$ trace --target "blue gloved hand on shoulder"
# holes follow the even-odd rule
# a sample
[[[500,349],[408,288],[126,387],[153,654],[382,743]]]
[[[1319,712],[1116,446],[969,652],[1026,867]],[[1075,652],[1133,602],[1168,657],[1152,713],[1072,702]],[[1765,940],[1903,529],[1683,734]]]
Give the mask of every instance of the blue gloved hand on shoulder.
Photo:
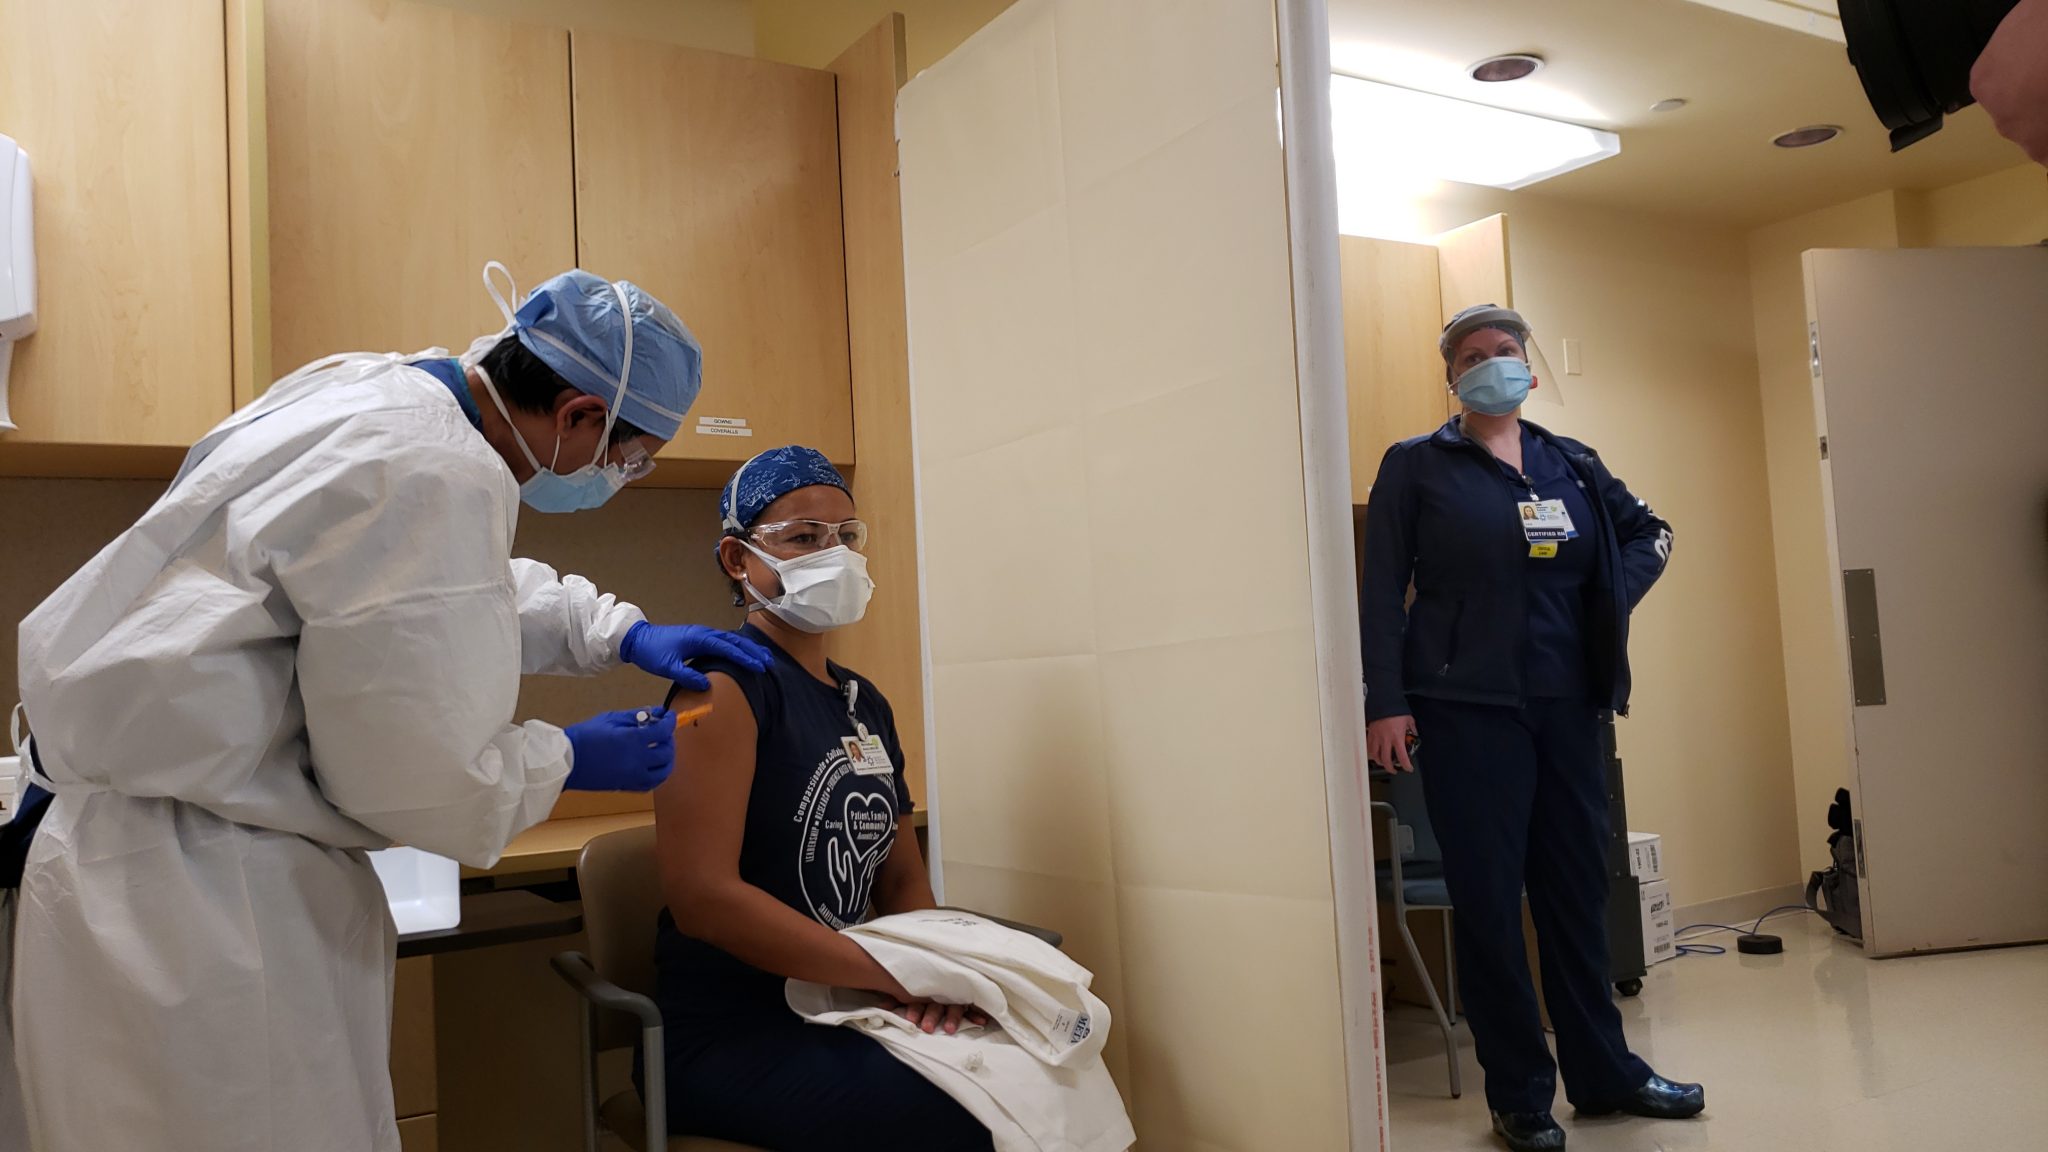
[[[709,657],[730,661],[755,672],[766,671],[773,659],[767,648],[743,636],[715,628],[693,625],[657,625],[642,621],[630,627],[620,645],[620,656],[625,662],[692,692],[709,691],[709,683],[703,674],[688,666],[691,660]]]

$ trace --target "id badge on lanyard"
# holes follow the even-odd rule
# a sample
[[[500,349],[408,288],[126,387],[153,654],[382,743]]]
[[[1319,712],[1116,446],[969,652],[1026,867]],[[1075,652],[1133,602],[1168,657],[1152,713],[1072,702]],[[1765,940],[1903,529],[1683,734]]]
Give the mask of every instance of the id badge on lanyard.
[[[1529,500],[1518,502],[1518,509],[1525,538],[1529,545],[1531,558],[1555,558],[1561,543],[1576,538],[1578,534],[1562,499],[1540,499],[1532,488]]]
[[[881,739],[869,732],[858,718],[855,707],[859,691],[859,681],[849,679],[845,689],[848,717],[858,735],[844,738],[842,744],[845,753],[856,774],[862,776],[885,776],[894,772],[894,765]]]

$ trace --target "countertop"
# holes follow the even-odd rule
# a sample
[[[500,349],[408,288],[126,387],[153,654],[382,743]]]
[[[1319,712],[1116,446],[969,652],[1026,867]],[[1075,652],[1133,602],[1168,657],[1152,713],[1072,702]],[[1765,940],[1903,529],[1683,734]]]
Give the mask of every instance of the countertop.
[[[514,839],[496,864],[488,869],[463,868],[463,877],[494,876],[575,868],[585,843],[606,833],[651,825],[654,821],[653,812],[642,811],[605,815],[586,816],[546,821],[529,829]]]
[[[496,865],[486,869],[463,868],[462,875],[466,878],[509,875],[574,868],[584,846],[591,840],[606,833],[651,825],[655,821],[652,811],[638,811],[603,815],[583,816],[545,821],[514,838]],[[910,817],[914,828],[925,828],[928,814],[921,808]]]

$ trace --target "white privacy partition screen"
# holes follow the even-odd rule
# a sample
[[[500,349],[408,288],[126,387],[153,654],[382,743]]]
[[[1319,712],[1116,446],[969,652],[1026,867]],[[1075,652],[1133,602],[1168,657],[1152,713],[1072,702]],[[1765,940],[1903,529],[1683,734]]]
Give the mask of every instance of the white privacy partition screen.
[[[1327,47],[1319,3],[1260,0],[1023,0],[901,92],[898,108],[914,430],[930,674],[931,763],[946,900],[1059,928],[1114,1012],[1109,1058],[1145,1148],[1206,1152],[1385,1147],[1359,691],[1333,194],[1327,150]],[[1283,154],[1275,102],[1284,63],[1288,130],[1321,154]]]

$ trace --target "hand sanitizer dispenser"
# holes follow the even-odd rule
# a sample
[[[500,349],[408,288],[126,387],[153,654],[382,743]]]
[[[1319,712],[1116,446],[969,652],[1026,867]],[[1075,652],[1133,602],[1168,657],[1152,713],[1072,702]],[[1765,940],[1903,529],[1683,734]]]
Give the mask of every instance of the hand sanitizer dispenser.
[[[14,431],[8,407],[8,382],[15,342],[33,333],[37,328],[32,185],[28,155],[9,137],[0,134],[0,431]]]

